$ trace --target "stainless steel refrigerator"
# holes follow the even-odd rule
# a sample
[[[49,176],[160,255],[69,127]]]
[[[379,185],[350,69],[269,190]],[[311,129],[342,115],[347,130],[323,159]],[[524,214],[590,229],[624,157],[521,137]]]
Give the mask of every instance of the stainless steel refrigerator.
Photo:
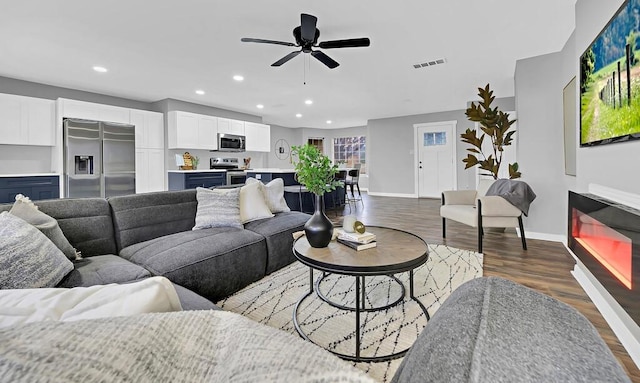
[[[65,160],[64,167],[65,197],[73,198],[90,197],[107,197],[131,194],[135,194],[135,127],[131,125],[68,118],[63,121],[64,131],[64,152]]]

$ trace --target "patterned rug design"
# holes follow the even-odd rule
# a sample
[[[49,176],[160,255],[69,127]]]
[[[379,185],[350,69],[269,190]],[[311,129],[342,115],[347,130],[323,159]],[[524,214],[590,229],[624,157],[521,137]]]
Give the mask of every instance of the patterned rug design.
[[[299,298],[309,290],[309,268],[299,262],[295,262],[217,303],[223,309],[241,314],[259,322],[297,335],[292,318],[294,307]],[[391,354],[410,347],[427,323],[426,318],[417,303],[409,298],[409,273],[396,274],[406,289],[406,296],[399,304],[383,311],[361,313],[361,356],[375,356]],[[440,245],[429,245],[430,256],[426,264],[414,270],[414,290],[417,297],[432,316],[453,290],[467,281],[482,276],[482,254]],[[346,354],[355,354],[355,312],[338,309],[323,301],[315,294],[303,300],[298,313],[298,320],[302,329],[312,341],[324,348]],[[366,307],[380,307],[399,299],[402,291],[400,285],[389,277],[366,277]],[[320,284],[320,289],[331,301],[347,306],[353,306],[355,301],[355,277],[328,274]],[[402,360],[397,359],[389,362],[371,363],[353,363],[379,381],[389,381]],[[320,278],[323,274],[315,270],[314,279]]]

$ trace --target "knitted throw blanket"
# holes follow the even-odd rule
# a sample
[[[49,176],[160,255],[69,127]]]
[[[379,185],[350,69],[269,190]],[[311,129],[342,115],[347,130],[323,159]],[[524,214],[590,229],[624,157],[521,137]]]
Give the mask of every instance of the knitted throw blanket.
[[[21,382],[224,382],[374,382],[362,372],[324,350],[297,337],[252,321],[237,314],[220,311],[186,311],[67,322],[42,322],[18,325],[0,330],[0,375],[3,381]]]

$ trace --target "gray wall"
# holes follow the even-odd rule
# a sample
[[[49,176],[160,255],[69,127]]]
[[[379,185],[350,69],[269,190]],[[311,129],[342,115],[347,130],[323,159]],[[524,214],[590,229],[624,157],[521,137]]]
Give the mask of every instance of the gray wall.
[[[578,59],[624,1],[603,2],[595,0],[582,0],[576,3],[576,29],[561,52],[520,60],[516,64],[515,86],[520,135],[518,157],[524,175],[523,180],[527,181],[538,195],[537,200],[532,204],[529,217],[525,219],[525,226],[529,232],[551,234],[563,239],[566,235],[567,221],[567,190],[585,192],[591,183],[609,187],[635,194],[640,194],[640,180],[634,160],[640,148],[640,142],[636,141],[594,147],[576,148],[577,172],[576,177],[564,175],[562,90],[571,79],[578,74]],[[577,110],[575,134],[579,136],[579,99],[577,94],[576,100]]]
[[[4,77],[0,77],[0,93],[12,94],[54,100],[60,98],[65,98],[108,105],[116,106],[135,109],[149,110],[153,110],[150,103],[89,92],[54,86]]]
[[[521,180],[527,182],[537,195],[537,199],[532,203],[528,218],[524,220],[527,231],[536,233],[559,234],[564,233],[566,226],[566,191],[564,167],[564,134],[562,112],[562,89],[566,83],[561,72],[563,57],[562,53],[555,53],[523,60],[519,60],[516,65],[515,79],[516,89],[516,104],[519,134],[518,159],[523,176]]]
[[[295,166],[291,162],[290,152],[288,158],[284,159],[278,159],[276,156],[276,142],[281,139],[286,141],[290,148],[295,145],[300,145],[302,142],[302,137],[303,129],[293,129],[271,124],[271,146],[272,150],[268,154],[266,167],[273,168],[291,169]]]
[[[457,172],[458,189],[470,189],[475,188],[475,169],[465,170],[462,159],[466,157],[466,149],[468,145],[462,143],[458,138],[467,128],[474,128],[474,123],[468,121],[465,115],[465,109],[451,111],[380,119],[368,121],[367,138],[369,169],[369,192],[411,195],[415,194],[414,143],[414,124],[457,120],[456,134]],[[515,111],[515,100],[512,96],[505,98],[496,98],[494,104],[504,111]]]

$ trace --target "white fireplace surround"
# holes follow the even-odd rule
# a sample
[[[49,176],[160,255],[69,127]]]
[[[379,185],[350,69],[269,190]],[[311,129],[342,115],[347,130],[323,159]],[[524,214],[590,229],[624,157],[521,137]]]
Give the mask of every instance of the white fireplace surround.
[[[585,266],[571,250],[567,248],[576,261],[576,264],[572,273],[575,278],[594,303],[609,325],[629,354],[636,365],[640,368],[640,327],[634,321]],[[640,196],[626,192],[595,184],[589,184],[587,192],[640,210]]]

